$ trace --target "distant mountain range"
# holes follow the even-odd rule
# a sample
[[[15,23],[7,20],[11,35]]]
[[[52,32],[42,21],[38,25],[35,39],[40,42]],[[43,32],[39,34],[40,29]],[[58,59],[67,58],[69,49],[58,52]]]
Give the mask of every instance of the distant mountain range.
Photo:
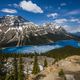
[[[32,22],[31,22],[28,20],[26,20],[20,16],[12,16],[8,15],[6,16],[0,17],[0,47],[3,47],[16,46],[29,45],[42,44],[48,43],[54,41],[68,39],[73,39],[80,40],[80,37],[76,35],[68,33],[63,27],[59,26],[58,26],[54,23],[50,23],[40,26],[37,25]]]
[[[71,33],[74,35],[80,37],[80,32],[74,32],[76,33]]]

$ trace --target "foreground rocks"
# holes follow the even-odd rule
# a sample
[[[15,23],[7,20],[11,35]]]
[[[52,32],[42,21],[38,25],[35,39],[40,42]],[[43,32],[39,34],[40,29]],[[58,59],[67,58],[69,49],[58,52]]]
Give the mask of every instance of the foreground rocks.
[[[75,56],[68,57],[65,59],[61,60],[57,62],[51,66],[49,66],[46,68],[45,69],[45,70],[41,72],[37,75],[36,76],[30,75],[30,79],[28,80],[80,80],[80,56],[74,55]]]

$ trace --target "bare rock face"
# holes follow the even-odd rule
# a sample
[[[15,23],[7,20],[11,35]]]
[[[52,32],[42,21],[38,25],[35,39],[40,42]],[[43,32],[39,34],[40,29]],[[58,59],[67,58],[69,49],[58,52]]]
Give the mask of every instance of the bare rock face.
[[[77,55],[73,56],[72,56],[65,59],[66,60],[76,63],[79,62],[80,64],[80,56],[75,56]]]
[[[75,56],[77,55],[69,57],[68,57],[65,59],[61,60],[57,62],[51,66],[47,67],[44,71],[41,72],[37,75],[36,76],[34,79],[31,80],[80,80],[80,56]],[[44,77],[40,76],[39,79],[37,77],[40,75],[46,75]]]
[[[80,71],[80,56],[72,56],[67,58],[63,61],[64,60],[62,60],[58,62],[59,66],[65,70],[66,71],[73,71],[73,72],[77,71],[75,72]]]

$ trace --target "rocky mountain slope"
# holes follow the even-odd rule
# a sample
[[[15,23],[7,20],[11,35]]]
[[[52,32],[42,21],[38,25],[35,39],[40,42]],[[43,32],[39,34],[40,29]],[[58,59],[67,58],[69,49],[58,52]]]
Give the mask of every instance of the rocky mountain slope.
[[[58,40],[69,39],[79,39],[78,37],[74,36],[69,33],[67,33],[67,31],[63,28],[54,24],[55,23],[50,23],[40,26],[37,25],[27,20],[26,20],[20,16],[7,15],[7,16],[0,17],[0,47],[4,47],[15,46],[30,45],[35,44],[43,44],[54,41]]]
[[[75,56],[68,57],[59,61],[54,63],[53,65],[46,68],[44,68],[46,69],[35,76],[30,76],[30,79],[28,80],[80,80],[80,56],[74,55]]]

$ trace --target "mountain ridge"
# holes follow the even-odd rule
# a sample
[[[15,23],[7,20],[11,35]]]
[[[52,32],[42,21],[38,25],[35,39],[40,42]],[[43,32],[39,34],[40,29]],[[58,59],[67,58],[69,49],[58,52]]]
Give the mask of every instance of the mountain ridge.
[[[9,46],[17,46],[26,45],[31,44],[29,45],[36,44],[42,44],[47,43],[51,41],[61,40],[68,39],[76,39],[78,38],[68,33],[63,27],[59,26],[59,27],[54,23],[50,23],[40,26],[37,25],[32,22],[31,22],[28,20],[26,20],[20,16],[11,16],[7,15],[9,16],[4,16],[1,18],[0,19],[0,45],[1,45],[0,47]]]

